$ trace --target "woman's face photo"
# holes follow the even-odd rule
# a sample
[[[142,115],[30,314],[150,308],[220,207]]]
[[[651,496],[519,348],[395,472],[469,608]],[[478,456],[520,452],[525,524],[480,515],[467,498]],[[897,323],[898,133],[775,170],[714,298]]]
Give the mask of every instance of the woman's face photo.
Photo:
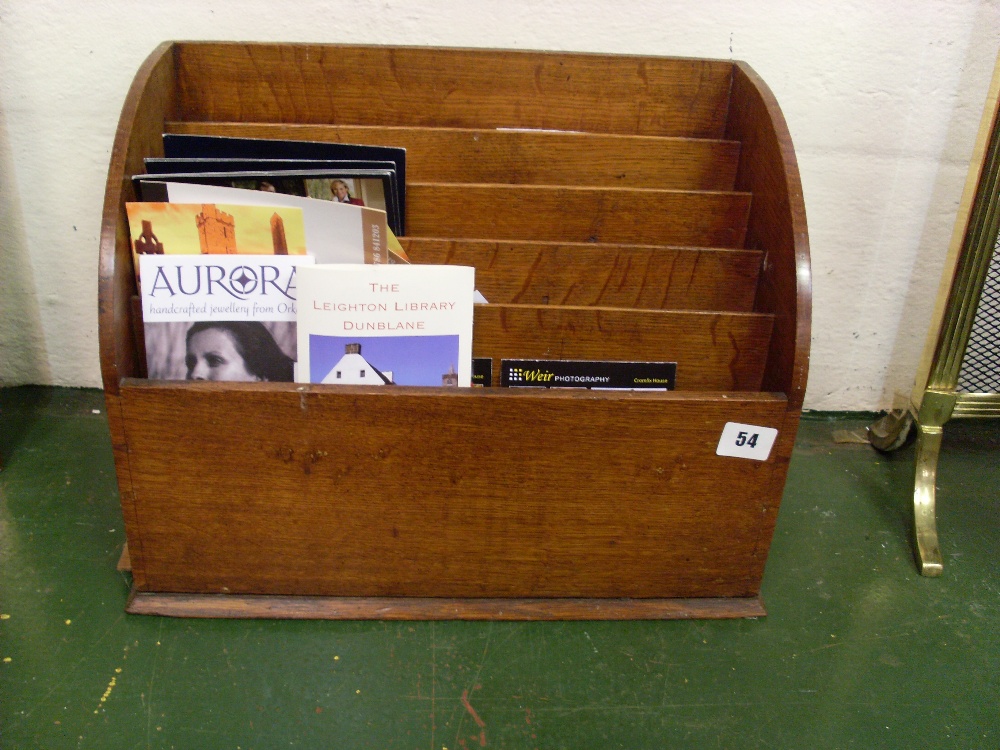
[[[229,333],[217,328],[209,328],[192,335],[188,343],[186,359],[188,379],[195,380],[226,381],[257,381],[261,379],[248,371],[245,363]]]

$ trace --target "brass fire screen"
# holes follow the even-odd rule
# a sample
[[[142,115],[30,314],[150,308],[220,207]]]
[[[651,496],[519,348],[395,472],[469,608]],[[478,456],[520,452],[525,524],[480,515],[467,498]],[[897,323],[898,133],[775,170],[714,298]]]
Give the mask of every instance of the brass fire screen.
[[[1000,59],[994,73],[955,228],[923,360],[906,407],[889,413],[869,428],[869,440],[878,450],[893,450],[901,446],[915,423],[917,430],[916,471],[914,491],[916,557],[922,575],[940,575],[943,569],[936,528],[935,509],[936,474],[944,423],[955,417],[1000,417],[1000,252],[1000,115],[997,98],[1000,93]]]
[[[959,374],[956,391],[960,393],[1000,393],[1000,259],[997,252],[1000,239],[994,245],[978,305]]]

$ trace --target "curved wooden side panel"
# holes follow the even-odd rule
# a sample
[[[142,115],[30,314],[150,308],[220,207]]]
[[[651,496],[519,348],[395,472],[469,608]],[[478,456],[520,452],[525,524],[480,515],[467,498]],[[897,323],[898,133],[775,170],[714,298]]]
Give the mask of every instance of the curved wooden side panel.
[[[125,202],[134,198],[129,176],[143,171],[142,158],[162,153],[163,122],[174,113],[174,84],[173,43],[164,43],[154,50],[139,69],[124,102],[113,146],[107,180],[100,241],[98,292],[99,318],[99,340],[103,383],[106,394],[117,395],[120,378],[137,375],[137,358],[133,339],[130,301],[135,292]]]
[[[164,43],[154,50],[139,69],[124,102],[111,154],[101,227],[98,283],[99,343],[102,377],[123,515],[133,568],[133,583],[139,586],[145,585],[144,550],[135,494],[133,490],[128,440],[123,419],[119,387],[122,378],[136,375],[140,370],[139,357],[135,343],[132,301],[135,289],[125,205],[133,196],[129,176],[142,170],[142,157],[162,152],[162,123],[166,117],[174,112],[174,76],[172,43]]]
[[[745,247],[765,251],[765,259],[758,289],[756,311],[776,314],[769,352],[763,389],[787,394],[790,409],[801,409],[808,373],[811,324],[811,275],[807,223],[797,162],[788,129],[775,97],[761,78],[746,63],[738,62],[734,68],[727,137],[743,143],[735,188],[753,193],[753,198],[748,223]]]
[[[784,424],[772,452],[776,462],[767,490],[760,497],[760,522],[757,545],[751,560],[748,576],[756,581],[762,579],[796,435],[808,374],[811,327],[811,275],[807,227],[801,184],[794,150],[784,117],[771,90],[747,64],[738,61],[734,67],[727,136],[741,141],[741,154],[735,189],[753,192],[753,200],[748,220],[745,248],[763,250],[765,256],[759,281],[755,310],[775,315],[761,390],[785,393],[788,401]]]

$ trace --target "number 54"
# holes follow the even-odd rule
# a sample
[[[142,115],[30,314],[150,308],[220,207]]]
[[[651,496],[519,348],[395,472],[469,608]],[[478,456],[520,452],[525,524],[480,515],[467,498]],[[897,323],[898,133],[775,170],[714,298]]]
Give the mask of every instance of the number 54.
[[[759,436],[758,432],[751,434],[741,430],[737,435],[735,442],[736,446],[741,447],[745,445],[752,448],[756,447]]]

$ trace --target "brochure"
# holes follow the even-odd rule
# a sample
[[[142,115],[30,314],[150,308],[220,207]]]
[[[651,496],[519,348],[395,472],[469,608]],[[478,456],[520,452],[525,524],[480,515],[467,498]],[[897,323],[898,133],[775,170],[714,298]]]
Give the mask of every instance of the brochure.
[[[298,276],[298,381],[337,384],[471,386],[474,271],[472,267],[425,265],[318,265],[302,268]]]
[[[388,227],[398,232],[401,228],[394,170],[389,169],[329,168],[264,169],[260,167],[228,171],[212,170],[133,175],[132,181],[143,200],[161,200],[164,193],[163,182],[193,183],[304,197],[377,209],[386,212]]]
[[[297,312],[296,269],[313,263],[313,258],[305,255],[144,255],[139,260],[143,282],[141,298],[148,378],[169,380],[294,381],[296,346],[295,323]]]
[[[179,254],[184,255],[268,254],[275,255],[304,255],[306,251],[304,223],[302,209],[273,206],[255,206],[201,203],[130,203],[126,204],[137,285],[141,278],[139,256],[144,255]]]
[[[293,207],[302,209],[305,232],[305,243],[310,255],[315,256],[317,263],[389,263],[389,232],[385,212],[367,207],[284,194],[192,183],[165,182],[166,200],[172,203],[215,203]]]

